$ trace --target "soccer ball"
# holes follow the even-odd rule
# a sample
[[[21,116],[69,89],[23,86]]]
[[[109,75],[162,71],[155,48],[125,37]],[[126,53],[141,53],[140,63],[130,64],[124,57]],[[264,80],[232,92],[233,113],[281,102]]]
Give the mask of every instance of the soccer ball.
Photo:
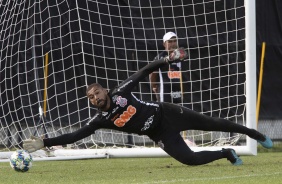
[[[27,171],[31,168],[32,164],[32,157],[29,152],[28,152],[24,150],[16,150],[10,157],[10,166],[16,171],[26,172]]]

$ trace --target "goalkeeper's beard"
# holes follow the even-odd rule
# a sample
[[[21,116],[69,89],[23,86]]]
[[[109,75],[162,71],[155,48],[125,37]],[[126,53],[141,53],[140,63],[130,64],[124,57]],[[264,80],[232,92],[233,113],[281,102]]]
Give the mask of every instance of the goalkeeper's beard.
[[[108,99],[107,98],[104,100],[100,100],[102,101],[98,103],[98,108],[101,109],[105,109],[107,105]],[[101,105],[100,106],[100,104],[101,104]]]

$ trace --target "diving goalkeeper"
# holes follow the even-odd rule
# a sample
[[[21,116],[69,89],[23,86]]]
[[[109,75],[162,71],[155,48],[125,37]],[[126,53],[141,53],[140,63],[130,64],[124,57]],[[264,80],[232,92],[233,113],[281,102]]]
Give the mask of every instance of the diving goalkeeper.
[[[255,130],[232,122],[228,120],[207,116],[175,104],[160,102],[151,102],[143,101],[134,96],[131,91],[141,80],[160,67],[179,60],[183,61],[188,56],[183,48],[178,48],[167,57],[158,60],[147,65],[116,87],[108,91],[99,84],[95,83],[88,86],[86,94],[92,104],[98,108],[97,113],[90,119],[86,125],[76,131],[56,137],[43,139],[33,136],[29,139],[23,141],[23,148],[29,152],[33,152],[44,147],[69,144],[89,136],[97,130],[102,128],[111,129],[142,135],[146,135],[154,141],[168,154],[183,164],[192,165],[199,165],[206,164],[219,159],[225,158],[230,161],[233,165],[241,165],[242,161],[233,149],[224,149],[216,151],[207,151],[193,152],[184,141],[180,134],[181,131],[188,130],[218,131],[229,132],[235,132],[247,135],[256,140],[264,147],[269,148],[273,146],[271,139]]]

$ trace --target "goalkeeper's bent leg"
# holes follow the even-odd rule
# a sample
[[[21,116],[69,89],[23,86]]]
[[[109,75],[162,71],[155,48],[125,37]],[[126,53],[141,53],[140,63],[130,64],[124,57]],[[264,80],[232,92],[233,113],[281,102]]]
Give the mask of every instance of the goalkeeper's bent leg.
[[[229,132],[234,132],[238,133],[245,134],[263,144],[264,143],[266,144],[267,137],[254,129],[250,129],[244,126],[230,121],[226,119],[207,116],[199,113],[190,109],[173,104],[169,103],[162,103],[163,109],[163,120],[170,126],[179,131],[190,130],[216,131]]]
[[[187,165],[201,165],[209,163],[219,159],[226,158],[229,156],[222,151],[223,150],[215,151],[209,151],[193,152],[187,145],[179,133],[172,133],[170,134],[166,134],[164,138],[162,138],[159,142],[159,144],[165,152],[180,162]]]

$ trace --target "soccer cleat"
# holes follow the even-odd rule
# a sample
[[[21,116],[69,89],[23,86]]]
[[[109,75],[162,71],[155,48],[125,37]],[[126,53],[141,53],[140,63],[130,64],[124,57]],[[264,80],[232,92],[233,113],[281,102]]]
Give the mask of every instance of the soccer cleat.
[[[185,59],[186,57],[187,59],[187,52],[183,49],[185,48],[179,48],[175,50],[170,54],[169,59],[170,61],[181,60],[181,61]]]
[[[238,166],[243,164],[243,161],[239,158],[234,149],[227,148],[229,149],[222,149],[223,154],[227,157],[227,161],[228,159],[233,165]]]
[[[268,148],[269,149],[273,147],[273,143],[272,140],[268,137],[264,135],[265,139],[264,141],[259,141],[258,139],[258,141],[264,148]]]

